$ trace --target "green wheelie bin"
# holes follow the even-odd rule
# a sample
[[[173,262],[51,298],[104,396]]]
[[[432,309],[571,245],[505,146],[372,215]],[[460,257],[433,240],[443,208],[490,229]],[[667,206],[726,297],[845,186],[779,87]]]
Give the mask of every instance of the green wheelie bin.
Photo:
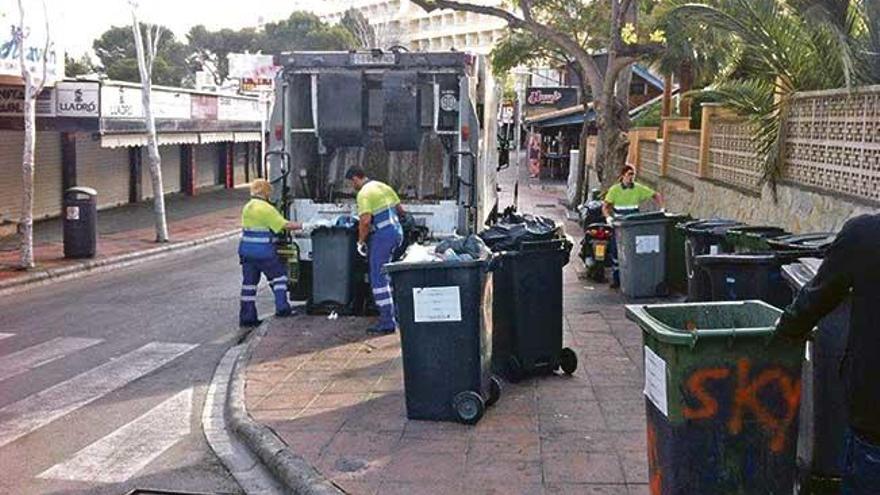
[[[646,412],[647,422],[649,481],[652,495],[732,494],[755,495],[790,495],[794,487],[803,346],[774,338],[775,322],[782,312],[762,301],[741,301],[626,306],[626,316],[641,326],[644,346]]]

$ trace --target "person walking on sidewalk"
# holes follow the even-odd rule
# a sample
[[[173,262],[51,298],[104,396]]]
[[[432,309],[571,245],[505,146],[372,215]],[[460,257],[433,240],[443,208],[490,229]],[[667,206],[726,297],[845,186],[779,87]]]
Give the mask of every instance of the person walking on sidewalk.
[[[610,225],[614,217],[638,212],[642,203],[652,199],[656,202],[658,207],[662,209],[664,205],[662,195],[649,187],[635,181],[636,173],[634,166],[626,165],[622,169],[618,179],[618,183],[609,188],[605,196],[603,206],[603,213]],[[613,267],[613,275],[612,288],[619,287],[619,274],[616,238],[612,237],[608,247],[608,253],[611,258]]]
[[[253,327],[261,324],[257,314],[256,301],[257,288],[262,275],[265,275],[274,294],[276,316],[283,317],[295,314],[289,304],[287,291],[288,279],[285,268],[275,249],[275,234],[279,234],[286,230],[299,230],[303,227],[299,222],[288,222],[269,200],[272,192],[272,185],[264,179],[257,179],[250,185],[251,199],[242,210],[242,233],[238,249],[242,271],[242,282],[239,321],[241,326]]]
[[[853,296],[847,349],[839,366],[847,395],[849,428],[845,441],[842,495],[880,495],[880,329],[877,325],[880,320],[880,227],[880,214],[857,216],[845,224],[828,250],[818,273],[799,293],[777,323],[777,333],[782,337],[800,343],[805,339],[820,319],[835,309],[847,295]]]
[[[353,166],[346,173],[345,178],[350,180],[357,193],[357,203],[359,220],[358,233],[358,251],[362,254],[368,254],[369,262],[369,277],[374,299],[380,313],[379,321],[376,325],[368,329],[368,333],[382,334],[393,333],[396,327],[394,316],[394,308],[389,277],[381,271],[382,266],[391,261],[393,254],[403,241],[403,233],[399,218],[406,214],[395,191],[389,186],[381,182],[369,179],[361,167]]]

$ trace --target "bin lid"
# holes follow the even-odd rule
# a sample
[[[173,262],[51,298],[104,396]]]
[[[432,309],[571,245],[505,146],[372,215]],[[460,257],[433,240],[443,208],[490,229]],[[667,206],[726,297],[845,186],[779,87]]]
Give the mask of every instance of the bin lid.
[[[640,325],[643,331],[666,343],[678,345],[694,346],[701,339],[727,339],[766,337],[774,333],[776,322],[783,312],[761,300],[742,301],[710,302],[666,304],[626,305],[626,317]]]
[[[665,223],[672,221],[664,212],[650,212],[646,213],[636,213],[623,216],[615,219],[614,224],[615,226],[619,225],[623,226],[639,224],[640,225],[646,224]]]
[[[711,219],[707,220],[697,220],[685,223],[678,227],[689,233],[698,233],[712,231],[721,228],[725,231],[731,227],[743,225],[742,223],[734,220],[724,219]]]
[[[833,242],[837,234],[828,232],[813,233],[790,235],[778,237],[767,241],[773,247],[785,249],[825,249]]]
[[[790,233],[779,227],[773,226],[760,226],[745,225],[732,228],[728,230],[728,233],[734,235],[740,234],[749,237],[761,238],[774,237],[785,235],[789,235]]]
[[[782,268],[783,277],[794,290],[799,290],[813,279],[822,263],[822,260],[817,258],[802,258],[797,262],[785,265]]]
[[[458,260],[454,261],[440,261],[418,262],[407,262],[401,261],[384,264],[381,270],[385,273],[389,273],[416,270],[434,270],[443,269],[466,268],[480,268],[488,265],[489,260]]]
[[[81,186],[74,186],[76,187],[71,187],[65,190],[65,193],[79,193],[86,194],[92,196],[97,196],[97,191],[93,188]]]

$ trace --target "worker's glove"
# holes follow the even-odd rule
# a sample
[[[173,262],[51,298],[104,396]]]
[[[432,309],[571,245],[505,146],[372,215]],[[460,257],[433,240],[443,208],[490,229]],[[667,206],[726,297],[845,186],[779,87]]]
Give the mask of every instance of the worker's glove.
[[[366,257],[367,255],[367,247],[366,243],[362,242],[358,242],[357,247],[357,251],[361,256]]]

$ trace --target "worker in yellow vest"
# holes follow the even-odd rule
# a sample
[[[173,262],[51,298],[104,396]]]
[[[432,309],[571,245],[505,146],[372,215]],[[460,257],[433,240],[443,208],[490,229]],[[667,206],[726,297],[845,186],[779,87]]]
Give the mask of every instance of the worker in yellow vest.
[[[264,179],[257,179],[250,185],[251,199],[242,210],[242,233],[238,249],[243,277],[241,293],[239,322],[241,326],[253,327],[260,324],[256,307],[257,288],[262,275],[265,275],[274,294],[276,316],[283,317],[295,314],[289,304],[287,291],[288,279],[285,268],[275,249],[275,236],[286,230],[290,231],[302,229],[302,223],[287,221],[269,200],[272,192],[272,185]]]

